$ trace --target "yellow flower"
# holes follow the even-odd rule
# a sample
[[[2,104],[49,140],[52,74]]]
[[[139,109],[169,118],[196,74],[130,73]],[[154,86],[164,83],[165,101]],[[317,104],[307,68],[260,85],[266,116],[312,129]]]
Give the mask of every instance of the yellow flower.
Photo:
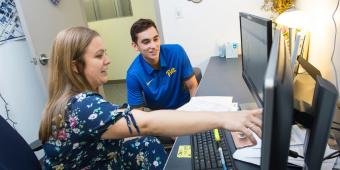
[[[293,5],[294,7],[295,0],[264,0],[264,5],[261,7],[266,11],[270,11],[280,14],[284,12],[286,10],[292,7]]]
[[[137,164],[140,165],[142,161],[143,162],[144,161],[144,157],[143,152],[140,152],[137,156]]]
[[[60,164],[55,166],[52,168],[58,170],[63,170],[64,169],[64,165],[63,164]]]
[[[117,153],[115,152],[111,152],[107,154],[108,158],[111,159],[116,159],[117,155]]]

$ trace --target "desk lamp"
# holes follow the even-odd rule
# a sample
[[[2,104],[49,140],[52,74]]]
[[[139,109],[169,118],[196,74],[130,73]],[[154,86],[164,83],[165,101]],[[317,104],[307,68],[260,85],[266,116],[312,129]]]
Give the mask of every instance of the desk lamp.
[[[303,69],[299,70],[298,66],[296,63],[297,58],[299,55],[305,59],[306,60],[308,60],[308,56],[310,39],[309,26],[309,22],[308,18],[305,13],[300,10],[298,10],[294,7],[292,7],[287,10],[279,15],[275,20],[277,24],[277,26],[281,28],[286,28],[282,30],[286,30],[284,33],[287,45],[288,48],[291,55],[292,66],[296,73],[300,71],[300,72],[304,70]]]

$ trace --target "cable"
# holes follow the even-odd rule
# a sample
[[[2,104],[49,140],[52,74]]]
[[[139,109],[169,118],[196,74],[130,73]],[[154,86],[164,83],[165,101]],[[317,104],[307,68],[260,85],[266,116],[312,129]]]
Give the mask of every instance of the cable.
[[[296,152],[291,150],[289,150],[289,156],[293,157],[294,158],[298,158],[299,157],[303,159],[304,159],[304,157],[300,155]]]
[[[340,131],[340,128],[332,127],[330,128],[333,130]]]
[[[335,124],[340,125],[340,123],[335,121],[332,122]]]
[[[6,117],[5,120],[11,122],[13,128],[15,129],[15,125],[18,123],[14,121],[10,118],[9,111],[10,111],[8,107],[9,104],[7,102],[1,94],[0,92],[0,97],[5,105],[6,116],[5,114]]]
[[[338,81],[338,77],[336,68],[334,62],[334,56],[336,43],[337,31],[337,25],[334,17],[336,13],[339,6],[339,4],[340,0],[338,0],[337,3],[336,7],[333,13],[332,18],[334,25],[335,29],[335,33],[333,47],[332,55],[331,57],[331,61],[333,68],[335,76],[336,87],[339,91]]]
[[[323,158],[323,161],[328,159],[332,159],[337,157],[340,156],[340,151],[336,151],[332,153]],[[300,155],[296,152],[291,150],[289,150],[289,156],[293,157],[294,158],[299,158],[297,157],[304,159],[304,157]]]
[[[340,151],[336,151],[332,153],[323,158],[323,161],[330,159],[336,158],[336,157],[340,156]],[[298,153],[292,150],[289,150],[289,154],[288,155],[294,158],[299,158],[297,157],[304,159],[304,156],[299,155]]]
[[[332,153],[323,158],[323,161],[329,159],[335,158],[339,156],[340,156],[340,151],[336,151]],[[290,156],[294,158],[299,158],[297,157],[304,159],[304,156],[299,155],[298,153],[292,150],[289,150],[289,156]]]
[[[323,161],[329,159],[335,158],[339,156],[340,156],[340,151],[336,151],[330,154],[325,157],[324,157]]]

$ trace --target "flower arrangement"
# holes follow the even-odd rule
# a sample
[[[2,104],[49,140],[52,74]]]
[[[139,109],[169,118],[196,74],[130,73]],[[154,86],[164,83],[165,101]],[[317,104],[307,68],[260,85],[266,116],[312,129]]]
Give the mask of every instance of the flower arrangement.
[[[262,9],[269,12],[273,12],[274,14],[278,15],[282,13],[286,10],[294,6],[295,0],[264,0],[264,6],[263,4]]]

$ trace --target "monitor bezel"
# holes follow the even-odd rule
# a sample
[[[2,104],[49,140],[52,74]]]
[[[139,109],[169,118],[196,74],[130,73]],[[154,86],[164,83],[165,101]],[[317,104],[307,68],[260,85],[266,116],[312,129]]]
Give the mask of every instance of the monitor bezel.
[[[240,12],[239,15],[240,28],[241,44],[241,48],[242,68],[242,76],[245,82],[256,102],[258,106],[263,106],[263,102],[259,94],[258,90],[249,76],[247,75],[245,70],[244,69],[244,61],[243,63],[244,58],[243,56],[244,52],[242,40],[242,18],[244,18],[248,20],[256,23],[266,27],[267,28],[266,33],[267,31],[267,64],[270,55],[270,51],[272,43],[272,21],[269,19],[264,18],[250,14],[242,12]]]
[[[264,81],[263,119],[262,134],[261,163],[261,170],[278,169],[283,169],[287,168],[288,156],[289,150],[294,108],[293,82],[292,69],[290,65],[290,56],[285,44],[283,35],[282,35],[280,30],[275,31],[274,39]]]

